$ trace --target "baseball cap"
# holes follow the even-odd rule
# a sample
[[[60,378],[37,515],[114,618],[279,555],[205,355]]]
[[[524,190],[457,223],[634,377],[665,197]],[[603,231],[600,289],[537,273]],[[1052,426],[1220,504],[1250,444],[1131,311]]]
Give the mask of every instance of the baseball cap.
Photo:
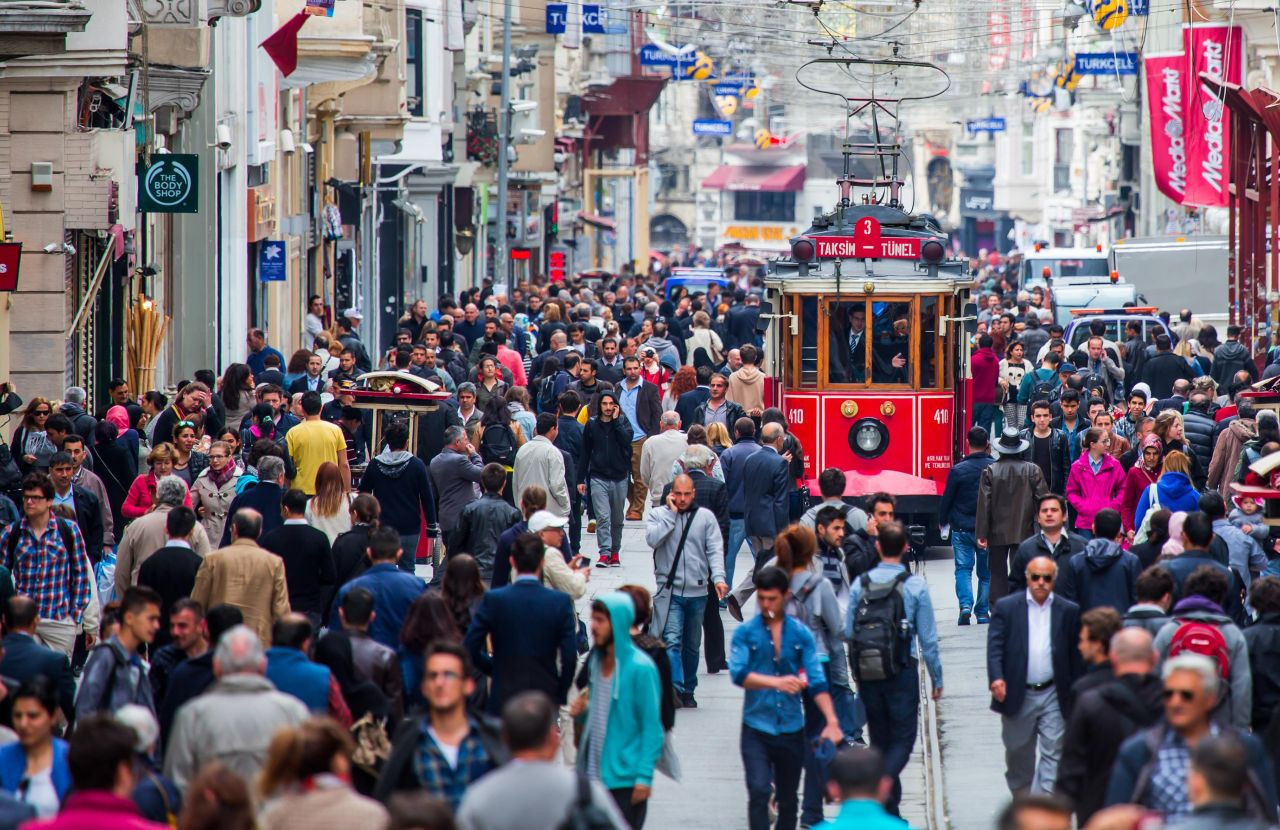
[[[537,533],[545,529],[554,527],[558,528],[562,528],[566,526],[568,522],[567,518],[557,516],[549,511],[543,510],[535,512],[530,518],[528,522],[528,528],[530,532]]]
[[[350,319],[361,320],[365,317],[359,308],[352,307],[347,309],[343,313],[343,317]]]
[[[1065,362],[1059,365],[1058,370],[1058,374],[1065,373],[1073,374],[1078,370],[1071,362]]]

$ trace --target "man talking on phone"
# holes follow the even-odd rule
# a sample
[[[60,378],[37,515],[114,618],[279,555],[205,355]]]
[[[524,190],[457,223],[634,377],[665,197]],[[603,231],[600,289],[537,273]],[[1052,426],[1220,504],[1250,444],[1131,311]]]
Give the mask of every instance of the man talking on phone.
[[[713,585],[719,600],[728,593],[724,567],[724,543],[715,513],[695,504],[695,484],[688,475],[679,475],[674,479],[664,504],[651,508],[646,521],[646,544],[653,548],[656,585],[651,631],[660,635],[667,649],[672,668],[672,681],[684,708],[697,708],[694,695],[704,613],[709,596],[708,585]]]

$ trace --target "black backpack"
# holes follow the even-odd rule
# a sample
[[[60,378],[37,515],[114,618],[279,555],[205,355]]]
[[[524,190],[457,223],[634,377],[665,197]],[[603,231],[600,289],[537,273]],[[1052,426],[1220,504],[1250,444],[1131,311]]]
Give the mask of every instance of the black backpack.
[[[577,781],[576,794],[567,816],[556,830],[612,830],[614,824],[608,813],[596,805],[594,801],[590,782],[584,774],[576,772]]]
[[[852,638],[850,642],[850,661],[859,682],[886,680],[895,677],[904,666],[909,653],[910,631],[905,615],[905,607],[902,587],[910,574],[904,570],[891,581],[872,583],[868,574],[860,576],[861,592],[854,617]]]
[[[516,453],[515,438],[509,426],[505,424],[499,423],[484,427],[479,450],[482,460],[486,463],[496,463],[512,468]]]
[[[4,565],[12,574],[15,565],[14,556],[20,541],[20,533],[17,532],[19,523],[15,522],[10,531],[6,547]],[[54,517],[52,521],[56,522],[64,547],[70,556],[74,556],[76,551],[74,534],[68,521],[63,519]]]
[[[1033,376],[1029,399],[1028,403],[1034,403],[1040,400],[1045,400],[1051,402],[1055,401],[1059,396],[1060,385],[1055,383],[1056,376],[1047,380],[1040,378],[1038,374]]]
[[[537,407],[539,412],[544,413],[555,413],[557,409],[556,380],[556,376],[552,376],[543,379],[540,384],[537,399]]]

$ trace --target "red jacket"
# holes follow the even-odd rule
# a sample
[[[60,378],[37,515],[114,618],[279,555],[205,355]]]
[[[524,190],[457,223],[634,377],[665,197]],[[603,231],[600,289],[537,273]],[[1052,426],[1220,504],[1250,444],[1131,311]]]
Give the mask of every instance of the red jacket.
[[[139,518],[149,512],[153,506],[156,487],[156,479],[152,471],[137,477],[131,485],[122,507],[122,513],[125,519],[131,520]],[[184,504],[188,507],[192,506],[189,489]]]
[[[149,821],[143,818],[133,802],[104,791],[83,791],[69,793],[57,817],[25,823],[23,827],[32,830],[101,830],[106,827],[115,830],[167,830],[167,825]]]
[[[988,348],[974,351],[971,358],[971,366],[973,398],[972,404],[994,404],[996,400],[996,393],[998,385],[999,359],[994,351]]]

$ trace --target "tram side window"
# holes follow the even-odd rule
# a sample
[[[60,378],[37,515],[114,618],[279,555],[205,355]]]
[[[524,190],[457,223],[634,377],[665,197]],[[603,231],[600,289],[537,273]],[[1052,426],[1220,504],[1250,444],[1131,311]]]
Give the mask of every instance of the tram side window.
[[[816,297],[803,297],[800,306],[802,339],[801,346],[801,355],[800,382],[801,386],[816,387],[818,382],[818,302]]]
[[[869,324],[872,340],[872,383],[906,384],[911,382],[910,347],[911,302],[871,302],[872,318]]]
[[[921,296],[919,305],[920,327],[920,357],[919,361],[920,373],[919,381],[921,389],[931,389],[939,386],[937,340],[939,305],[939,298],[935,296]]]
[[[829,305],[828,324],[829,335],[828,354],[828,383],[856,383],[861,384],[866,382],[866,357],[868,336],[865,300],[850,302],[834,302]]]

